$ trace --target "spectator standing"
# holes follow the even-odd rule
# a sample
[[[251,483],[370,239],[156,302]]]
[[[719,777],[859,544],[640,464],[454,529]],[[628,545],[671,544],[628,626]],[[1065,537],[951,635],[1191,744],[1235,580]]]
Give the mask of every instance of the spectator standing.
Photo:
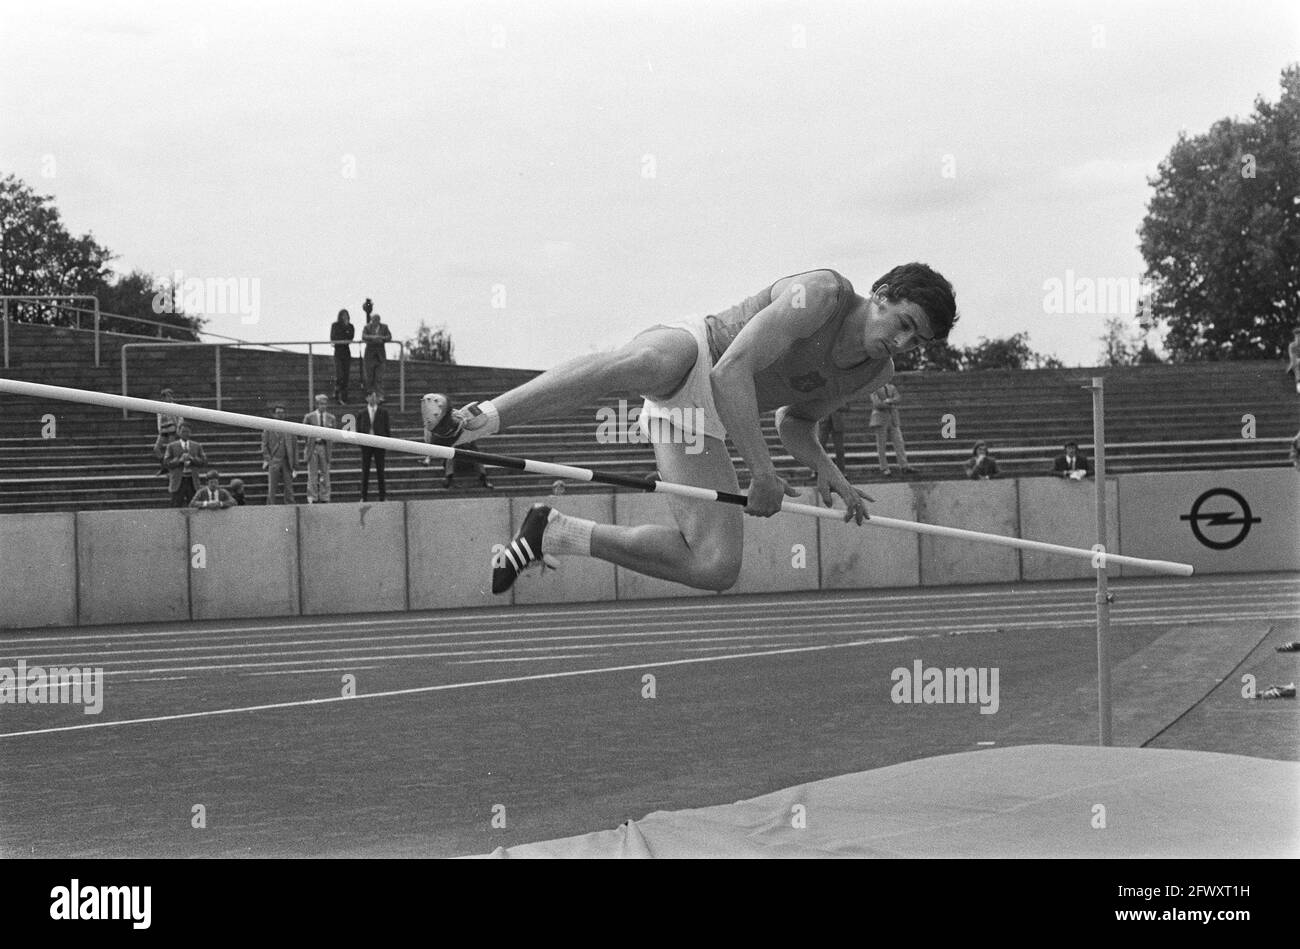
[[[447,489],[453,488],[456,474],[469,474],[477,476],[482,487],[491,491],[495,487],[488,478],[484,466],[480,463],[462,458],[451,458],[444,461],[444,474],[443,487]],[[431,443],[433,428],[444,415],[447,409],[447,402],[445,396],[433,392],[422,396],[421,409],[425,444]],[[432,465],[431,456],[422,456],[421,463],[425,465]]]
[[[977,441],[974,445],[970,459],[965,465],[966,476],[973,480],[987,480],[998,476],[998,465],[989,452],[986,441]]]
[[[158,413],[156,417],[157,427],[157,435],[154,447],[154,453],[160,464],[159,474],[168,474],[168,470],[163,463],[166,451],[167,445],[177,437],[178,429],[183,420],[180,415],[162,413]],[[163,387],[160,392],[161,401],[175,402],[173,391],[170,387]]]
[[[263,430],[262,437],[263,468],[268,471],[268,492],[266,504],[281,504],[279,497],[283,485],[284,503],[297,504],[293,484],[295,473],[293,466],[296,458],[296,436],[284,432]],[[283,403],[276,403],[273,408],[273,417],[279,420],[284,420],[285,410]]]
[[[387,437],[391,437],[390,421],[387,410],[381,406],[378,392],[373,390],[367,394],[367,407],[357,414],[356,429],[358,433]],[[371,465],[374,464],[377,476],[379,499],[382,503],[386,498],[385,475],[386,450],[360,445],[362,463],[361,502],[368,501],[368,489]]]
[[[1087,458],[1079,454],[1077,442],[1071,441],[1064,444],[1064,454],[1057,456],[1055,460],[1053,473],[1058,477],[1075,480],[1081,480],[1090,476],[1091,472]]]
[[[346,309],[340,309],[335,322],[331,325],[330,336],[331,341],[347,341],[334,345],[334,360],[335,372],[334,395],[336,403],[342,405],[349,401],[348,391],[349,387],[351,356],[350,343],[355,339],[355,328],[350,321],[350,315]]]
[[[845,444],[846,427],[849,415],[849,407],[845,405],[834,410],[819,423],[820,443],[825,452],[833,440],[835,449],[835,463],[840,472],[847,475]]]
[[[199,474],[208,463],[203,447],[191,438],[191,428],[187,423],[181,423],[178,430],[178,439],[169,444],[163,462],[169,473],[169,489],[175,507],[188,507],[198,488]]]
[[[190,503],[190,507],[196,509],[223,509],[236,506],[236,502],[231,493],[220,487],[220,477],[218,472],[214,470],[208,472],[206,476],[206,485],[198,490]]]
[[[894,384],[890,383],[874,391],[871,396],[872,408],[868,426],[874,430],[877,449],[879,470],[882,477],[893,474],[887,462],[886,437],[891,441],[899,464],[904,474],[911,474],[915,471],[909,464],[904,443],[897,406],[902,400],[899,390]]]
[[[304,439],[304,461],[307,471],[307,499],[309,504],[320,502],[327,504],[330,500],[330,468],[332,460],[332,441],[309,436]],[[328,398],[323,394],[318,394],[315,399],[316,409],[304,416],[303,424],[333,429],[338,427],[336,417],[327,411]]]
[[[369,313],[369,320],[362,333],[362,340],[366,343],[363,360],[363,386],[366,392],[375,391],[382,402],[384,395],[383,378],[386,359],[386,343],[391,341],[392,337],[388,327],[382,323],[380,315],[376,313]]]
[[[1300,327],[1297,327],[1294,334],[1294,339],[1289,345],[1288,349],[1289,359],[1288,371],[1293,377],[1295,381],[1297,393],[1300,393]]]

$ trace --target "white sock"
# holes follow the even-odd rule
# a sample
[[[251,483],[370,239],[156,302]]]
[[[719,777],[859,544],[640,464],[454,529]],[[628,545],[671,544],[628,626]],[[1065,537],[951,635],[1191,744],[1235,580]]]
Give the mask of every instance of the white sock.
[[[548,524],[542,538],[542,552],[548,554],[590,556],[592,531],[596,525],[595,521],[565,515],[553,509],[548,519]]]
[[[473,404],[480,414],[472,416],[467,422],[465,430],[454,444],[458,445],[496,434],[500,427],[500,419],[495,405],[489,400]]]

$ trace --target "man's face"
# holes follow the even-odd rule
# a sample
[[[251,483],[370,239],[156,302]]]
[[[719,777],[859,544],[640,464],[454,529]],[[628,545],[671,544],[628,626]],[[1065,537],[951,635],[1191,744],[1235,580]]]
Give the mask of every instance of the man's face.
[[[934,339],[934,334],[928,317],[921,306],[911,301],[888,301],[882,293],[878,292],[871,297],[867,322],[864,334],[864,343],[870,357],[881,359],[911,351]]]
[[[317,396],[316,401],[316,407],[319,412],[323,414],[325,412],[327,405],[327,399],[323,396]]]
[[[188,441],[192,432],[187,426],[181,426],[178,434],[181,441]]]
[[[274,410],[274,416],[276,419],[283,420],[285,416],[285,411],[283,407],[277,406]]]
[[[367,404],[372,407],[376,407],[378,404],[379,398],[376,392],[371,392],[367,397]]]
[[[219,481],[215,477],[207,480],[207,486],[210,492],[215,496],[219,489]]]
[[[1065,451],[1066,457],[1071,459],[1076,456],[1077,450],[1074,446],[1066,446]]]

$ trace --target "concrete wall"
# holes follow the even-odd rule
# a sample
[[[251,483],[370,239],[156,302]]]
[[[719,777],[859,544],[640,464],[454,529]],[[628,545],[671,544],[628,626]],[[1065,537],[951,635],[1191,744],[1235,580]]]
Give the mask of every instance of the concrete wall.
[[[490,594],[492,546],[508,541],[535,500],[554,502],[567,513],[605,523],[675,526],[671,498],[639,493],[493,498],[233,509],[221,512],[154,510],[0,515],[0,626],[11,628],[433,609],[485,605],[599,602],[717,594],[636,574],[592,558],[564,557],[557,571],[526,572],[508,598]],[[1120,476],[1107,488],[1113,552],[1189,562],[1201,573],[1300,570],[1300,476],[1288,468]],[[744,518],[746,544],[736,593],[942,585],[1092,577],[1090,563],[973,542],[920,537],[912,532],[779,515],[771,519]],[[1043,478],[1000,481],[868,485],[880,515],[1087,547],[1095,540],[1094,485]],[[1232,495],[1213,492],[1233,491],[1248,505],[1252,523],[1239,544],[1220,551],[1195,539],[1190,518],[1197,499],[1202,498],[1200,529],[1208,540],[1221,544],[1242,533],[1244,511]],[[793,562],[792,546],[804,545],[805,567]],[[204,545],[205,566],[193,566],[197,544]],[[800,500],[816,503],[809,489]]]
[[[1001,480],[919,483],[914,485],[917,497],[917,518],[919,522],[1019,537],[1018,522],[1017,487],[1014,479]],[[975,542],[921,535],[921,581],[923,585],[941,585],[1009,582],[1020,578],[1019,552],[1015,549]]]
[[[434,500],[406,502],[409,603],[410,609],[419,610],[477,606],[500,606],[511,602],[511,596],[494,596],[491,592],[491,553],[493,545],[509,539],[513,532],[509,497],[462,499],[455,503]]]
[[[299,557],[301,565],[302,615],[395,611],[406,610],[407,559],[406,552],[405,506],[402,501],[377,503],[306,505],[299,507]]]
[[[725,592],[729,594],[743,594],[815,590],[819,588],[820,561],[819,524],[823,529],[839,527],[829,522],[823,525],[817,518],[779,514],[767,519],[743,515],[744,537],[741,572],[736,584]],[[814,489],[805,487],[794,501],[811,505],[818,504]]]
[[[1075,481],[1053,477],[1019,479],[1019,504],[1021,537],[1075,547],[1090,548],[1097,542],[1096,519],[1096,485],[1093,480]],[[1022,580],[1088,579],[1097,576],[1090,559],[1076,559],[1024,549],[1021,553]],[[1125,553],[1119,533],[1118,487],[1115,478],[1108,478],[1106,495],[1108,548],[1111,552]],[[1118,566],[1108,565],[1107,576],[1119,576]]]
[[[201,568],[195,567],[192,553],[190,577],[191,615],[194,620],[264,616],[294,616],[300,611],[297,505],[260,505],[190,513],[189,539],[191,552],[196,544],[203,544],[205,565]]]
[[[179,509],[86,512],[76,513],[79,625],[186,620],[190,618],[189,579],[188,513]]]
[[[916,586],[920,584],[920,544],[918,535],[911,532],[867,525],[862,526],[825,521],[820,523],[821,574],[823,589],[850,589]],[[906,520],[916,520],[917,497],[910,484],[902,483],[859,485],[876,502],[869,506],[871,513]],[[845,505],[836,498],[836,507],[842,511]]]
[[[1186,562],[1202,573],[1244,572],[1300,569],[1300,474],[1292,469],[1243,469],[1217,471],[1119,475],[1122,554]],[[1199,499],[1199,526],[1204,539],[1214,544],[1227,544],[1242,535],[1248,507],[1250,519],[1258,518],[1235,546],[1219,550],[1196,538],[1191,518]],[[1123,568],[1123,576],[1150,574],[1140,569]],[[1232,520],[1228,523],[1211,523],[1210,517],[1217,514]]]
[[[76,599],[77,595],[76,572],[75,515],[71,513],[38,513],[0,516],[0,629],[11,627],[68,626],[77,624]]]

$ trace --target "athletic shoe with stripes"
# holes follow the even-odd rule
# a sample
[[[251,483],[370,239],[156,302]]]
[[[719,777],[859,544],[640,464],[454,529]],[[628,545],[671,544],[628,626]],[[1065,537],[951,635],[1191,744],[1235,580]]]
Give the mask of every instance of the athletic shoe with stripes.
[[[521,573],[532,565],[539,564],[544,568],[555,569],[554,559],[542,553],[542,540],[552,509],[547,505],[538,503],[532,506],[511,542],[493,556],[492,591],[495,595],[508,591]]]

